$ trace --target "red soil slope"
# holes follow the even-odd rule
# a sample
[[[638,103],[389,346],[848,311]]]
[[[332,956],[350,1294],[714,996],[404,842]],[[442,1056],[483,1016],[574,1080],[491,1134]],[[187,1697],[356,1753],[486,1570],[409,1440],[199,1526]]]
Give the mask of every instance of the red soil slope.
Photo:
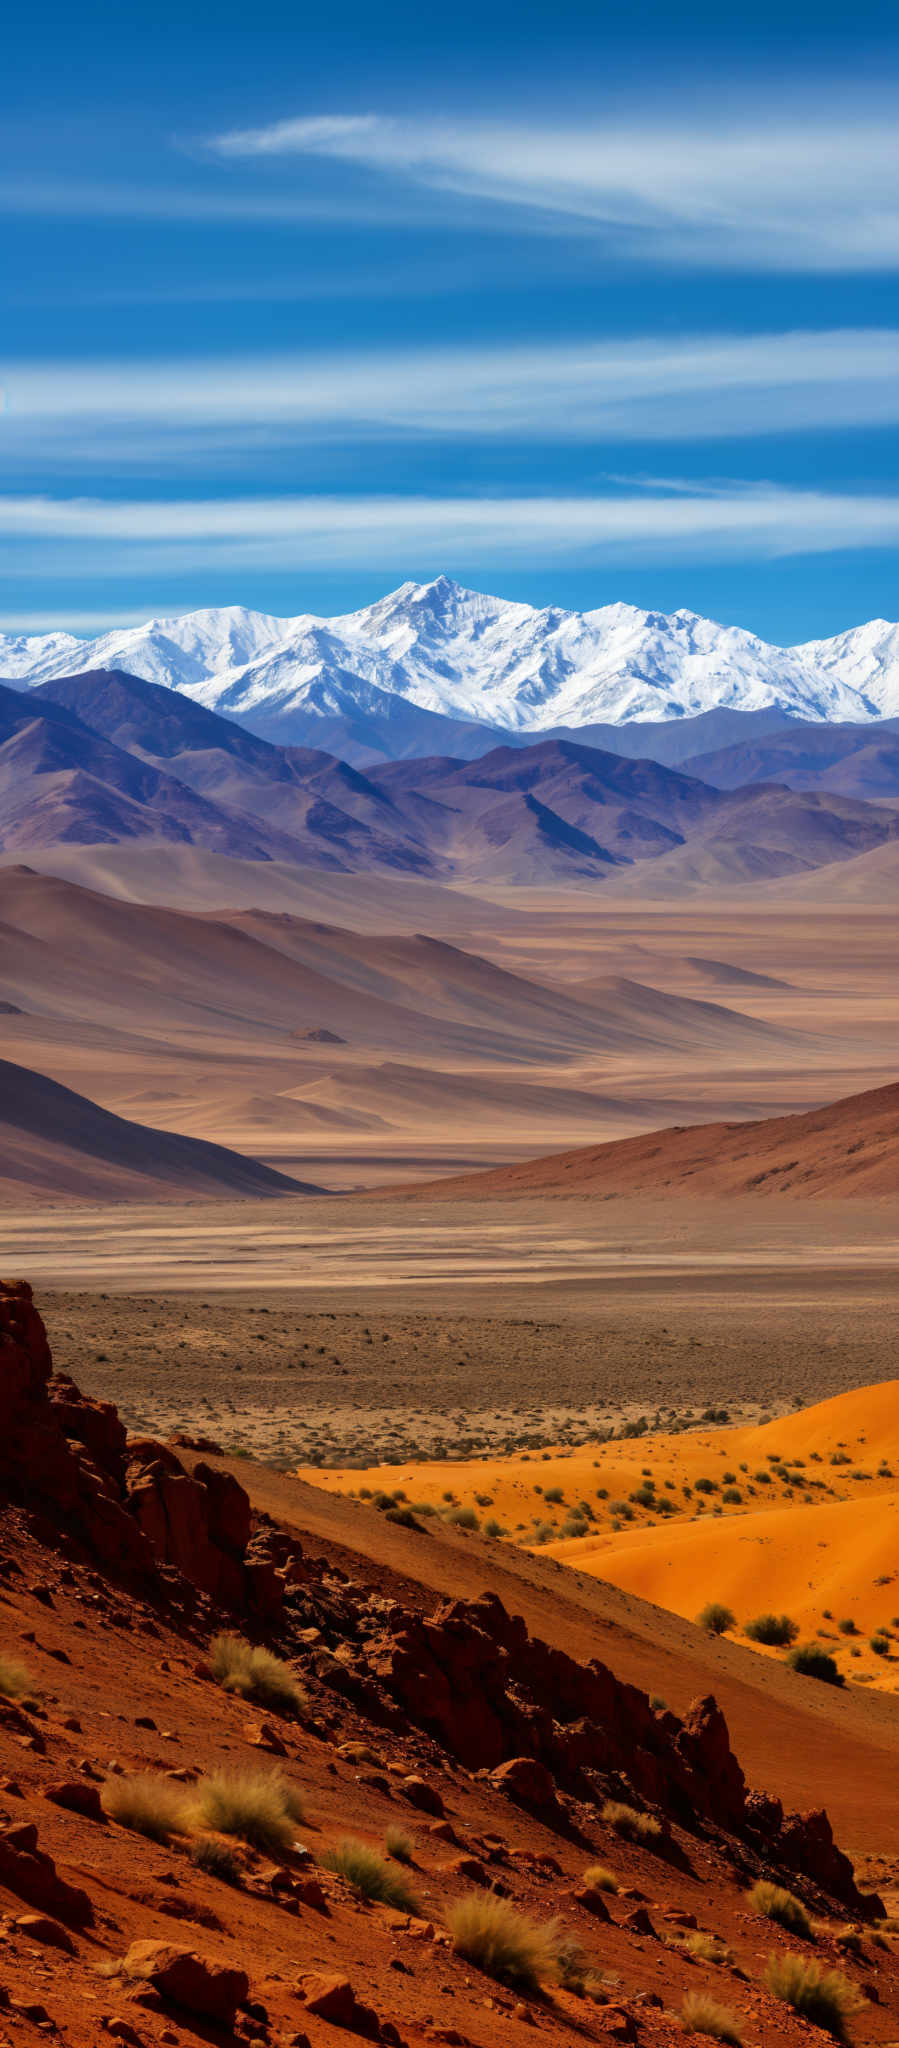
[[[762,1986],[766,1958],[798,1943],[746,1908],[745,1885],[769,1869],[804,1897],[821,1922],[811,1953],[866,1988],[851,2033],[858,2045],[893,2042],[899,2022],[899,1970],[891,1936],[875,1944],[868,1923],[879,1903],[860,1894],[822,1816],[784,1816],[776,1798],[747,1793],[720,1711],[706,1698],[681,1721],[596,1663],[539,1640],[494,1597],[437,1604],[386,1559],[356,1573],[336,1544],[271,1523],[220,1466],[126,1434],[110,1405],[88,1402],[52,1371],[44,1334],[26,1288],[0,1288],[0,1477],[4,1490],[0,1577],[5,1649],[28,1662],[34,1697],[0,1699],[0,2040],[55,2034],[69,2048],[206,2041],[337,2048],[343,2032],[401,2048],[441,2042],[481,2048],[500,2031],[510,2045],[616,2041],[674,2048],[684,1994],[707,1990],[738,2013],[748,2048],[808,2042],[808,2028]],[[272,1858],[236,1842],[237,1882],[225,1884],[192,1861],[190,1832],[154,1842],[105,1816],[107,1789],[136,1768],[185,1793],[211,1768],[280,1770],[305,1798],[295,1843]],[[601,1976],[598,2000],[553,1981],[537,1996],[499,1985],[452,1951],[443,1920],[450,1901],[494,1889],[543,1921],[557,1914]],[[205,1654],[222,1625],[268,1643],[289,1660],[305,1692],[296,1714],[279,1716],[219,1690]],[[375,1846],[397,1822],[411,1835],[415,1911],[365,1904],[324,1862],[328,1847],[348,1832]],[[620,1839],[602,1809],[608,1794],[655,1815],[661,1830],[653,1848]],[[584,1867],[598,1858],[616,1870],[620,1891],[598,1897],[583,1887]],[[694,1926],[727,1944],[725,1960],[691,1959],[682,1943]],[[386,1530],[423,1550],[429,1537],[368,1515],[375,1558]],[[861,1925],[850,1950],[843,1939],[847,1910]]]
[[[677,1127],[543,1157],[500,1169],[443,1180],[428,1191],[447,1199],[465,1195],[627,1195],[681,1189],[692,1196],[779,1194],[874,1197],[899,1193],[899,1082],[842,1099],[813,1112],[749,1122]]]

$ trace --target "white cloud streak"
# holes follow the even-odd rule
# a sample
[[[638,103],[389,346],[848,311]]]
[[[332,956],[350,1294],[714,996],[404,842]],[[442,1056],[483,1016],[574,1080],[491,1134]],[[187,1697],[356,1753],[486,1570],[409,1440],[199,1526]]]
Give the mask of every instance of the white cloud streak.
[[[705,495],[676,487],[669,493],[655,490],[589,497],[450,498],[446,497],[316,496],[153,502],[18,496],[0,499],[0,533],[14,542],[9,559],[21,575],[93,572],[108,578],[148,570],[249,566],[294,569],[361,565],[418,574],[465,565],[535,564],[550,558],[576,563],[667,558],[753,559],[899,544],[899,496],[723,486]]]
[[[362,355],[11,365],[4,374],[5,406],[0,435],[11,452],[33,444],[36,456],[49,457],[73,435],[84,452],[93,432],[103,441],[123,428],[153,427],[147,446],[155,461],[159,454],[158,430],[171,437],[168,453],[206,428],[222,446],[267,428],[299,434],[373,433],[576,441],[704,439],[899,422],[899,330],[847,330],[673,339],[650,337],[560,345],[482,349],[426,349]]]
[[[733,122],[717,117],[597,120],[588,126],[395,118],[380,114],[303,117],[218,135],[211,148],[228,160],[328,160],[357,166],[419,187],[525,208],[566,221],[589,222],[619,253],[683,264],[710,263],[720,267],[854,271],[899,264],[899,160],[895,107],[855,111],[836,102],[811,113],[798,107],[788,114],[758,108]]]

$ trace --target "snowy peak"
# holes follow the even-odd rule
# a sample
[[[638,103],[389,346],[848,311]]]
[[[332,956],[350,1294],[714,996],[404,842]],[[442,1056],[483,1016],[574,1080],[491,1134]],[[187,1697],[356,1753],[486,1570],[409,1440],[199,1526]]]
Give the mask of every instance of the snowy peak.
[[[186,692],[200,703],[287,742],[314,743],[314,722],[354,703],[369,716],[389,716],[393,746],[402,736],[402,724],[423,713],[518,735],[603,724],[682,719],[713,710],[758,711],[776,707],[801,720],[857,722],[899,715],[899,625],[877,619],[835,637],[779,649],[738,628],[721,625],[684,609],[669,615],[616,603],[583,614],[554,607],[542,609],[465,589],[445,575],[426,584],[407,582],[362,610],[328,619],[309,614],[280,619],[238,606],[202,610],[81,641],[67,634],[0,637],[0,676],[28,685],[86,669],[118,668]]]

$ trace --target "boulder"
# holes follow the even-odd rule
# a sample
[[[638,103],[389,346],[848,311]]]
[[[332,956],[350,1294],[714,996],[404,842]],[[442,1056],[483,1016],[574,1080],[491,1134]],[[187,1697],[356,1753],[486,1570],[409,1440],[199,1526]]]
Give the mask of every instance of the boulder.
[[[53,1804],[78,1813],[85,1817],[105,1825],[107,1818],[102,1805],[98,1787],[82,1779],[74,1779],[52,1784],[44,1789],[44,1797]]]
[[[349,1980],[337,1974],[312,1973],[303,1977],[298,1986],[298,1994],[310,2013],[334,2025],[374,2041],[382,2040],[382,2030],[376,2012],[359,2001]]]
[[[249,1994],[249,1980],[244,1970],[213,1963],[190,1949],[155,1940],[139,1940],[132,1943],[123,1959],[126,1976],[147,1982],[165,2001],[224,2027],[232,2027],[237,2009],[245,2004]]]
[[[536,1813],[554,1809],[557,1804],[556,1788],[552,1776],[543,1764],[531,1757],[514,1757],[490,1773],[490,1783],[516,1804]]]
[[[56,1920],[47,1914],[33,1913],[19,1916],[15,1923],[17,1930],[27,1938],[48,1946],[52,1946],[72,1955],[76,1952],[69,1932]]]
[[[0,1830],[0,1883],[42,1913],[76,1927],[92,1925],[94,1917],[92,1904],[86,1892],[59,1877],[53,1858],[38,1848],[37,1826],[32,1823],[17,1823]]]
[[[417,1774],[410,1774],[403,1779],[398,1788],[403,1798],[417,1810],[435,1817],[442,1817],[444,1813],[444,1803],[439,1790]]]

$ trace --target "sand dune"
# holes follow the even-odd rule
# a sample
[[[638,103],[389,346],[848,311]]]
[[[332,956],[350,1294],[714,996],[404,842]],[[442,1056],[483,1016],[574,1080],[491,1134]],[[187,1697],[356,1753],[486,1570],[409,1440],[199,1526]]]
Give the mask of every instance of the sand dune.
[[[899,1575],[895,1534],[899,1497],[899,1381],[854,1390],[763,1424],[651,1431],[640,1437],[496,1456],[315,1473],[316,1483],[343,1493],[402,1487],[407,1497],[445,1513],[447,1502],[494,1519],[517,1544],[545,1549],[575,1567],[691,1620],[711,1598],[729,1604],[741,1625],[763,1612],[787,1613],[805,1638],[820,1637],[847,1677],[899,1691]],[[888,1635],[880,1653],[871,1649],[871,1637],[884,1628]]]

